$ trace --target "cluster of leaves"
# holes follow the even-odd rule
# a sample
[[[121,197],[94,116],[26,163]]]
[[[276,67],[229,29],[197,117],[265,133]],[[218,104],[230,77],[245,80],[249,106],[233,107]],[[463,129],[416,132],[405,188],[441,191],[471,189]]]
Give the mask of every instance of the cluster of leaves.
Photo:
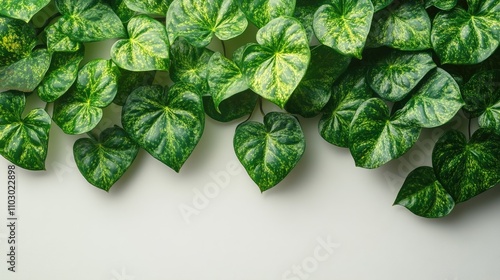
[[[223,123],[249,117],[236,127],[233,143],[236,156],[262,192],[274,187],[295,167],[305,151],[305,138],[299,119],[319,116],[319,133],[328,143],[349,149],[358,167],[376,168],[406,153],[418,140],[422,129],[441,127],[463,109],[470,119],[478,118],[480,128],[468,137],[457,130],[447,131],[436,144],[432,156],[432,167],[419,167],[409,174],[394,202],[423,217],[440,217],[449,214],[456,203],[465,201],[500,183],[500,54],[497,50],[500,40],[500,2],[496,0],[393,0],[87,0],[4,0],[0,9],[0,155],[25,169],[44,170],[52,121],[68,134],[89,134],[74,143],[75,160],[82,174],[91,184],[107,191],[126,172],[141,148],[177,172],[192,153],[203,134],[206,115]],[[250,25],[256,26],[255,42],[243,44],[231,54],[215,52],[206,47],[214,40],[222,42],[240,36]],[[82,65],[86,43],[116,39],[110,51],[110,59],[96,59]],[[121,106],[121,126],[110,127],[97,136],[93,132],[103,117],[103,109],[112,103]],[[47,5],[55,5],[57,12],[49,18],[44,26],[35,29],[31,19]],[[34,109],[24,116],[26,96],[31,93],[50,105],[43,109]],[[154,76],[167,71],[172,82],[168,85],[154,83]],[[262,101],[276,104],[276,111],[265,114],[262,109]],[[263,116],[263,122],[249,120],[259,105]]]

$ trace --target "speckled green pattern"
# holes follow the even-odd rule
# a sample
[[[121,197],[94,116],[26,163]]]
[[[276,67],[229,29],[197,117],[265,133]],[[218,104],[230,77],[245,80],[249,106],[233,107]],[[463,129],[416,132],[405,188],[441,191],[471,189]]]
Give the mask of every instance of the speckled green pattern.
[[[369,36],[370,45],[382,45],[397,49],[412,51],[430,49],[431,45],[430,37],[431,31],[431,21],[422,3],[418,1],[409,1],[405,2],[397,1],[388,7],[376,13],[374,16]]]
[[[226,58],[220,53],[217,52],[212,55],[208,64],[208,69],[209,69],[207,78],[210,91],[216,109],[220,114],[221,112],[219,108],[221,102],[240,92],[241,92],[249,88],[241,70],[234,62]]]
[[[295,0],[234,0],[239,2],[241,9],[245,14],[248,19],[255,25],[260,28],[266,25],[273,19],[277,18],[281,16],[292,16],[295,8],[296,2]]]
[[[400,157],[410,149],[416,142],[420,134],[421,128],[410,126],[397,120],[392,120],[389,114],[389,110],[385,102],[378,98],[372,98],[362,103],[356,112],[350,125],[349,140],[349,148],[354,159],[356,166],[366,168],[377,168],[393,159]]]
[[[304,153],[305,147],[305,137],[298,121],[294,116],[285,113],[275,112],[270,112],[264,118],[264,124],[252,121],[241,123],[236,129],[233,141],[234,149],[238,159],[244,167],[251,178],[259,186],[261,193],[273,187],[283,180],[296,165]]]
[[[214,35],[221,40],[227,40],[235,37],[244,32],[248,24],[247,19],[234,0],[213,0],[209,1],[189,0],[175,0],[171,4],[167,14],[167,29],[169,34],[169,38],[172,42],[178,37],[183,37],[196,47],[204,47],[208,45]]]
[[[74,52],[80,49],[83,45],[70,39],[67,35],[65,35],[61,29],[61,22],[57,21],[52,25],[48,26],[45,30],[46,35],[47,39],[47,47],[50,52]]]
[[[107,107],[115,97],[117,92],[117,81],[120,74],[118,68],[112,61],[100,59],[96,59],[88,63],[79,71],[75,89],[70,91],[56,101],[54,108],[54,113],[53,120],[66,134],[78,134],[85,133],[91,130],[98,124],[102,117],[102,108]]]
[[[166,14],[170,4],[173,1],[169,0],[124,0],[124,1],[129,8],[140,13],[149,14],[155,14],[164,16]]]
[[[44,7],[50,3],[50,0],[0,0],[0,14],[8,17],[22,20],[28,23],[32,17],[39,11]]]
[[[311,60],[307,72],[295,90],[286,104],[285,108],[289,113],[298,114],[304,117],[313,117],[320,113],[329,100],[331,95],[331,90],[333,83],[346,69],[350,63],[351,57],[341,55],[325,45],[321,45],[311,50]]]
[[[23,168],[31,170],[44,170],[48,148],[49,132],[51,124],[50,116],[42,109],[34,109],[28,113],[27,117],[21,118],[25,107],[25,97],[23,93],[13,92],[4,92],[0,94],[0,154],[5,158],[15,164]]]
[[[374,11],[373,5],[370,0],[340,0],[338,1],[331,1],[331,3],[323,5],[317,10],[314,16],[313,27],[316,36],[321,43],[330,47],[342,54],[352,56],[361,59],[362,53],[367,36],[369,32]]]
[[[465,102],[464,108],[471,117],[479,117],[490,107],[494,106],[500,99],[500,70],[489,70],[487,71],[482,71],[475,74],[461,87],[463,98]]]
[[[377,59],[372,67],[371,66],[367,74],[367,82],[376,93],[385,100],[394,102],[402,100],[420,81],[428,72],[437,66],[432,59],[432,54],[429,52],[405,52],[394,50],[383,57]]]
[[[445,216],[451,212],[455,205],[453,198],[446,191],[436,177],[433,168],[425,166],[426,167],[419,167],[409,173],[401,189],[400,190],[394,203],[396,205],[400,205],[406,208],[416,215],[428,218],[437,218]]]
[[[30,92],[34,90],[42,80],[50,66],[51,56],[45,48],[36,50],[28,56],[12,64],[0,68],[0,91],[13,90],[25,92]]]
[[[42,100],[46,102],[53,102],[67,92],[76,80],[78,73],[78,67],[84,56],[84,51],[82,47],[78,52],[57,52],[53,54],[50,68],[37,89],[37,93]]]
[[[136,13],[136,12],[132,10],[126,5],[125,0],[108,0],[105,2],[107,2],[115,13],[120,19],[124,23],[129,21]]]
[[[321,5],[322,4],[317,1],[312,1],[312,3],[306,2],[308,3],[300,3],[300,1],[298,1],[296,6],[295,9],[293,16],[294,17],[299,20],[305,29],[309,40],[310,42],[313,37],[314,33],[313,26],[314,15],[316,11]]]
[[[374,11],[376,12],[381,10],[390,5],[394,0],[371,0],[372,3],[374,7]]]
[[[60,30],[73,41],[80,42],[91,42],[114,38],[122,38],[126,37],[126,31],[120,19],[110,7],[95,0],[84,1],[68,0],[56,0],[55,2],[58,9],[63,15],[58,21],[60,22]]]
[[[425,0],[425,4],[426,8],[433,6],[441,10],[449,11],[450,10],[454,8],[457,4],[457,0]]]
[[[440,126],[446,123],[454,117],[458,111],[464,104],[460,91],[459,86],[450,74],[440,68],[431,71],[415,89],[410,99],[401,110],[397,112],[398,118],[401,122],[426,128],[430,128]]]
[[[89,183],[108,192],[115,182],[119,180],[133,162],[137,155],[139,150],[139,146],[134,141],[130,139],[125,131],[119,127],[112,127],[103,131],[98,139],[81,138],[76,141],[73,146],[73,151],[76,164],[81,173]]]
[[[113,103],[122,106],[124,105],[126,100],[132,91],[141,86],[152,85],[155,77],[156,71],[138,72],[134,72],[122,69],[120,69],[120,75],[118,81],[118,90]]]
[[[9,65],[19,60],[28,56],[31,52],[36,43],[35,31],[33,27],[20,20],[3,17],[0,16],[0,67]]]
[[[485,129],[478,129],[473,135],[468,144],[464,135],[460,132],[453,130],[448,132],[441,137],[436,144],[433,151],[432,158],[433,165],[437,178],[454,199],[456,203],[463,202],[487,190],[500,182],[500,135],[494,133],[493,131]]]
[[[256,106],[259,96],[250,90],[246,90],[236,94],[226,99],[219,104],[218,111],[216,108],[213,100],[211,96],[203,96],[204,107],[205,113],[211,118],[220,122],[227,122],[235,120],[244,116],[247,116],[251,114]]]
[[[349,147],[349,127],[357,109],[363,102],[374,96],[374,93],[365,81],[365,75],[366,69],[348,69],[344,75],[336,82],[332,89],[332,94],[330,99],[323,111],[324,113],[319,123],[319,130],[321,137],[331,144],[342,147]]]
[[[141,87],[134,91],[127,100],[122,111],[122,121],[124,128],[135,141],[150,154],[177,172],[179,171],[194,149],[202,136],[204,128],[205,118],[202,99],[196,88],[187,83],[176,83],[167,91],[158,86]]]
[[[243,55],[243,71],[248,81],[250,88],[259,95],[283,108],[291,95],[305,74],[310,60],[310,51],[307,36],[304,29],[298,20],[288,17],[279,17],[271,21],[257,32],[257,40],[258,44],[251,45],[246,48]]]
[[[116,64],[121,68],[132,71],[168,70],[170,65],[169,50],[169,43],[167,34],[164,26],[159,22],[146,15],[139,15],[130,20],[127,27],[129,39],[118,40],[111,48],[111,57]]]
[[[493,53],[500,43],[500,2],[496,0],[485,0],[483,1],[475,1],[477,8],[470,9],[466,11],[459,7],[457,7],[450,11],[443,11],[437,14],[433,22],[433,26],[431,38],[434,49],[438,55],[442,63],[453,64],[475,64],[483,61]]]

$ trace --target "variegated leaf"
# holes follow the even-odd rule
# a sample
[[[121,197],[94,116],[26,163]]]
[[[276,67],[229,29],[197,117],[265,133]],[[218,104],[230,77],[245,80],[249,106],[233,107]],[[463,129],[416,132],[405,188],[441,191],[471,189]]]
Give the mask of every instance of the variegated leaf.
[[[127,0],[105,0],[105,2],[109,4],[109,5],[115,13],[120,19],[123,23],[128,22],[136,13],[136,12],[132,10],[127,6],[126,1]]]
[[[124,0],[124,1],[128,7],[132,10],[140,13],[149,14],[155,14],[165,16],[172,0]]]
[[[371,0],[372,4],[373,2],[374,10],[375,12],[379,11],[385,8],[391,4],[394,0]]]
[[[456,6],[458,1],[456,0],[425,0],[425,4],[426,8],[433,6],[441,10],[443,10],[448,11],[452,9]]]
[[[255,25],[260,28],[268,24],[272,20],[279,17],[284,16],[293,16],[294,10],[296,4],[296,0],[236,0],[239,2],[241,9],[249,20]]]
[[[246,90],[236,94],[222,101],[216,110],[213,98],[210,96],[204,96],[203,99],[205,113],[211,118],[220,122],[227,122],[235,120],[242,117],[250,115],[253,111],[256,106],[259,96],[250,90]]]
[[[39,49],[32,52],[32,53],[18,61],[7,66],[0,67],[0,91],[13,90],[25,92],[30,92],[34,90],[42,80],[50,66],[51,56],[46,49]]]
[[[0,67],[7,66],[25,57],[29,56],[36,44],[36,40],[35,31],[33,27],[23,21],[0,16]]]
[[[62,28],[61,21],[56,21],[55,23],[49,26],[45,30],[47,41],[47,47],[50,52],[75,52],[84,46],[81,43],[74,41],[63,32],[61,28]]]
[[[233,141],[234,149],[237,157],[251,178],[259,186],[261,193],[273,187],[283,180],[296,165],[304,153],[305,147],[305,137],[299,122],[294,116],[284,113],[276,112],[272,112],[265,115],[263,123],[252,121],[245,122],[239,125],[236,129]]]
[[[22,20],[28,23],[34,15],[50,3],[50,0],[0,0],[0,14],[8,17]]]
[[[131,93],[138,87],[152,85],[155,77],[156,71],[136,72],[120,69],[120,75],[118,79],[118,88],[117,93],[113,101],[116,105],[123,106],[126,100]]]
[[[317,9],[321,6],[323,1],[317,0],[312,1],[308,0],[298,0],[296,4],[295,10],[293,16],[301,22],[306,31],[307,36],[310,42],[314,35],[313,25],[314,15]]]

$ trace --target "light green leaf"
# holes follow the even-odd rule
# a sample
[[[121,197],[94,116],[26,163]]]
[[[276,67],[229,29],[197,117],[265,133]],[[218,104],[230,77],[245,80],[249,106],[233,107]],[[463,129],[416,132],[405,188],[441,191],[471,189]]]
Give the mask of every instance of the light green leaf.
[[[172,1],[170,0],[124,0],[124,1],[128,7],[132,10],[140,13],[149,14],[155,14],[165,16],[169,7],[169,6]]]
[[[433,151],[432,158],[433,165],[437,178],[454,199],[456,203],[463,202],[491,188],[500,182],[500,136],[491,130],[485,129],[478,129],[472,136],[468,143],[464,135],[456,130],[449,131],[440,138],[436,144]]]
[[[249,20],[255,25],[260,28],[268,24],[272,20],[279,17],[284,16],[291,16],[293,15],[296,2],[295,0],[237,0],[240,4],[241,9]]]
[[[70,38],[63,32],[61,28],[62,28],[61,21],[57,21],[52,25],[48,26],[45,30],[46,35],[47,39],[47,47],[50,52],[75,52],[84,46],[81,43],[74,41]]]
[[[22,20],[26,22],[30,21],[32,17],[44,7],[50,3],[50,0],[0,0],[0,14],[8,17]]]
[[[246,17],[237,5],[236,1],[230,0],[216,0],[208,1],[186,0],[174,0],[170,6],[167,15],[167,29],[169,32],[169,38],[172,42],[178,37],[183,37],[196,47],[205,47],[211,42],[213,35],[222,40],[228,40],[242,34],[245,30],[248,24]]]
[[[26,101],[24,93],[13,92],[6,92],[0,93],[0,154],[5,158],[15,164],[23,168],[31,170],[44,170],[48,148],[49,132],[51,124],[50,116],[42,109],[34,109],[28,113],[27,117],[22,118],[22,114],[25,108]]]
[[[120,69],[120,75],[118,79],[118,90],[113,102],[118,105],[123,106],[126,100],[131,93],[137,88],[143,86],[152,85],[155,77],[156,71],[138,72],[134,72],[122,69]]]
[[[314,16],[313,27],[316,36],[321,43],[330,47],[342,54],[352,56],[361,59],[362,53],[367,36],[369,32],[374,11],[373,5],[370,0],[361,0],[357,1],[351,0],[341,0],[322,5],[316,12]]]
[[[394,204],[400,205],[406,208],[416,215],[428,218],[437,218],[446,216],[451,212],[455,205],[453,198],[446,191],[436,177],[432,167],[419,167],[409,173],[401,189],[398,194]]]
[[[441,10],[443,10],[448,11],[452,9],[456,6],[458,1],[456,0],[425,0],[425,4],[426,8],[433,6]]]
[[[216,109],[213,98],[210,96],[203,96],[204,107],[205,113],[211,118],[220,122],[229,122],[237,119],[251,114],[256,106],[259,96],[250,90],[246,90],[236,94],[222,101],[219,105],[218,109]]]
[[[76,164],[81,173],[89,183],[108,192],[115,182],[119,180],[133,162],[137,155],[139,150],[139,146],[134,141],[130,139],[125,131],[119,127],[113,127],[105,130],[101,133],[99,139],[80,138],[73,144],[73,151]]]
[[[164,26],[159,22],[146,15],[140,15],[131,19],[127,26],[129,39],[118,40],[111,48],[111,57],[116,64],[121,68],[132,71],[168,70],[170,65],[169,52],[169,43],[167,34]]]
[[[263,124],[258,122],[252,121],[245,122],[237,126],[233,141],[234,149],[237,157],[251,178],[259,186],[261,193],[273,187],[285,178],[296,165],[304,153],[305,147],[305,137],[298,121],[294,116],[284,113],[276,112],[272,112],[265,115]]]
[[[30,55],[36,43],[35,29],[23,21],[0,16],[0,67],[7,66],[22,59]]]
[[[122,121],[124,128],[135,141],[150,154],[177,172],[179,171],[194,149],[202,136],[204,128],[205,118],[202,99],[196,88],[186,83],[176,83],[168,92],[158,86],[141,87],[135,90],[128,98],[123,108],[122,115]]]
[[[50,66],[51,56],[46,49],[37,49],[26,57],[18,61],[7,66],[0,67],[0,91],[13,90],[25,92],[30,92],[34,90],[42,80]]]
[[[308,43],[307,36],[303,27],[296,19],[285,17],[281,17],[272,20],[257,32],[257,40],[258,44],[253,44],[246,47],[243,56],[243,71],[248,81],[249,87],[259,95],[283,108],[291,95],[305,74],[310,60],[310,51]]]

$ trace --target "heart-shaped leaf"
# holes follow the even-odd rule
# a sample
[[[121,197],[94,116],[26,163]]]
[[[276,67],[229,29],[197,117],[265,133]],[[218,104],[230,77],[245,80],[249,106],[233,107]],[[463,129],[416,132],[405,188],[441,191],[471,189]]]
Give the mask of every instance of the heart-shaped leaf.
[[[341,1],[332,1],[327,4],[321,6],[316,12],[314,16],[313,27],[316,36],[321,43],[330,47],[342,54],[352,56],[361,59],[362,53],[367,36],[369,32],[374,11],[373,5],[370,0],[343,0]]]
[[[118,105],[123,106],[126,100],[131,93],[133,91],[137,88],[143,86],[152,85],[155,77],[156,71],[136,72],[120,69],[120,75],[118,79],[118,90],[113,102]]]
[[[238,0],[240,4],[241,9],[249,20],[255,25],[260,28],[268,24],[272,20],[279,17],[284,16],[291,16],[293,15],[296,2],[295,0]]]
[[[398,194],[394,204],[400,205],[406,208],[416,215],[428,218],[437,218],[445,216],[451,212],[455,205],[453,198],[446,191],[436,177],[433,168],[425,166],[426,167],[419,167],[409,173],[401,189]]]
[[[197,47],[204,47],[208,45],[214,35],[221,40],[227,40],[235,37],[243,33],[248,25],[246,17],[237,5],[236,1],[230,0],[215,0],[209,1],[187,0],[174,0],[170,6],[167,15],[167,28],[169,32],[169,38],[172,42],[178,37],[182,37],[186,39],[193,45]]]
[[[431,32],[431,21],[427,13],[423,4],[419,1],[397,1],[388,7],[376,13],[374,16],[371,29],[369,36],[370,45],[381,46],[388,46],[396,49],[412,51],[423,50],[431,48],[430,36]]]
[[[13,90],[25,92],[30,92],[34,90],[42,80],[50,66],[51,56],[46,49],[37,49],[26,57],[18,61],[7,66],[0,67],[0,91]]]
[[[205,113],[211,118],[221,122],[227,122],[235,120],[244,116],[250,115],[253,111],[256,106],[259,96],[250,90],[246,90],[236,94],[220,102],[219,107],[216,109],[213,98],[210,96],[203,96],[204,107]]]
[[[243,71],[248,81],[250,88],[259,95],[283,108],[284,106],[306,72],[310,58],[310,51],[307,36],[303,27],[296,19],[285,17],[281,17],[272,20],[257,32],[257,40],[258,44],[253,44],[246,47],[243,56]]]
[[[251,178],[259,186],[261,193],[273,187],[285,178],[296,165],[305,151],[305,137],[298,121],[294,116],[284,113],[272,112],[265,115],[263,124],[258,122],[250,121],[243,123],[237,126],[233,142],[234,148],[238,159],[244,167]]]
[[[400,121],[422,127],[429,128],[440,126],[446,123],[454,117],[458,111],[464,104],[460,91],[459,86],[450,74],[440,68],[431,71],[417,87],[413,93],[411,98],[397,114]]]
[[[17,165],[23,168],[31,170],[44,170],[48,148],[49,132],[51,124],[50,116],[42,109],[34,109],[28,113],[27,117],[22,118],[22,114],[24,110],[26,101],[24,93],[13,92],[12,91],[0,93],[0,154],[8,160]]]
[[[108,3],[117,16],[118,16],[123,23],[128,22],[136,13],[136,12],[132,10],[127,6],[126,1],[127,0],[106,0],[106,3]]]
[[[405,153],[415,144],[419,137],[421,129],[418,127],[412,126],[391,117],[389,113],[389,109],[383,100],[376,98],[371,98],[361,104],[356,112],[350,125],[349,140],[349,148],[357,166],[367,168],[376,168],[392,160],[401,156]]]
[[[115,182],[119,180],[133,162],[137,155],[139,150],[139,146],[134,141],[130,139],[125,131],[119,127],[113,127],[105,130],[101,133],[99,139],[82,138],[77,140],[74,144],[73,151],[76,164],[81,173],[89,183],[108,192]]]
[[[456,203],[463,202],[487,190],[500,182],[500,136],[491,130],[485,129],[478,129],[473,135],[468,144],[464,135],[457,131],[453,130],[446,133],[439,139],[434,148],[432,156],[432,161],[437,178],[454,199]]]
[[[165,16],[169,7],[169,6],[172,1],[170,0],[124,0],[124,1],[128,7],[132,10],[140,13],[149,14],[155,14]]]
[[[385,56],[377,60],[367,73],[367,82],[376,93],[385,100],[394,102],[402,100],[420,81],[428,72],[437,66],[432,59],[432,54],[428,52],[405,52],[394,50],[389,53]]]
[[[351,60],[350,57],[341,55],[325,45],[321,45],[311,50],[311,58],[309,66],[305,75],[287,102],[285,107],[287,111],[294,114],[298,114],[304,117],[313,117],[320,113],[330,99],[333,82],[346,70]]]
[[[188,158],[198,143],[203,133],[205,120],[202,98],[195,87],[187,83],[178,83],[173,85],[168,92],[159,86],[142,87],[135,90],[128,98],[123,108],[122,115],[122,121],[124,128],[135,141],[150,154],[177,172]]]
[[[431,36],[432,44],[442,63],[453,64],[475,64],[485,60],[493,53],[500,43],[500,2],[493,0],[479,0],[477,1],[469,0],[469,11],[457,7],[450,11],[443,11],[438,13],[433,22],[433,27]]]
[[[393,1],[394,0],[371,0],[372,3],[374,7],[374,11],[376,12],[381,10],[390,5]]]
[[[452,9],[456,6],[458,1],[456,0],[425,0],[425,4],[426,8],[433,6],[441,10],[443,10],[448,11]]]
[[[33,27],[20,20],[3,17],[0,16],[0,67],[7,66],[17,61],[30,55],[36,43],[35,31]]]
[[[159,22],[146,15],[139,15],[130,20],[127,27],[129,39],[123,39],[116,42],[111,49],[111,57],[116,64],[121,68],[132,71],[168,70],[170,65],[169,52],[169,43],[167,34],[164,26]]]
[[[44,7],[50,3],[50,0],[0,0],[0,14],[8,17],[22,20],[26,22],[30,21],[32,17]]]
[[[47,39],[47,47],[50,52],[74,52],[78,50],[83,46],[81,43],[74,41],[63,32],[62,28],[61,21],[57,21],[52,25],[48,26],[45,30],[46,35]]]

